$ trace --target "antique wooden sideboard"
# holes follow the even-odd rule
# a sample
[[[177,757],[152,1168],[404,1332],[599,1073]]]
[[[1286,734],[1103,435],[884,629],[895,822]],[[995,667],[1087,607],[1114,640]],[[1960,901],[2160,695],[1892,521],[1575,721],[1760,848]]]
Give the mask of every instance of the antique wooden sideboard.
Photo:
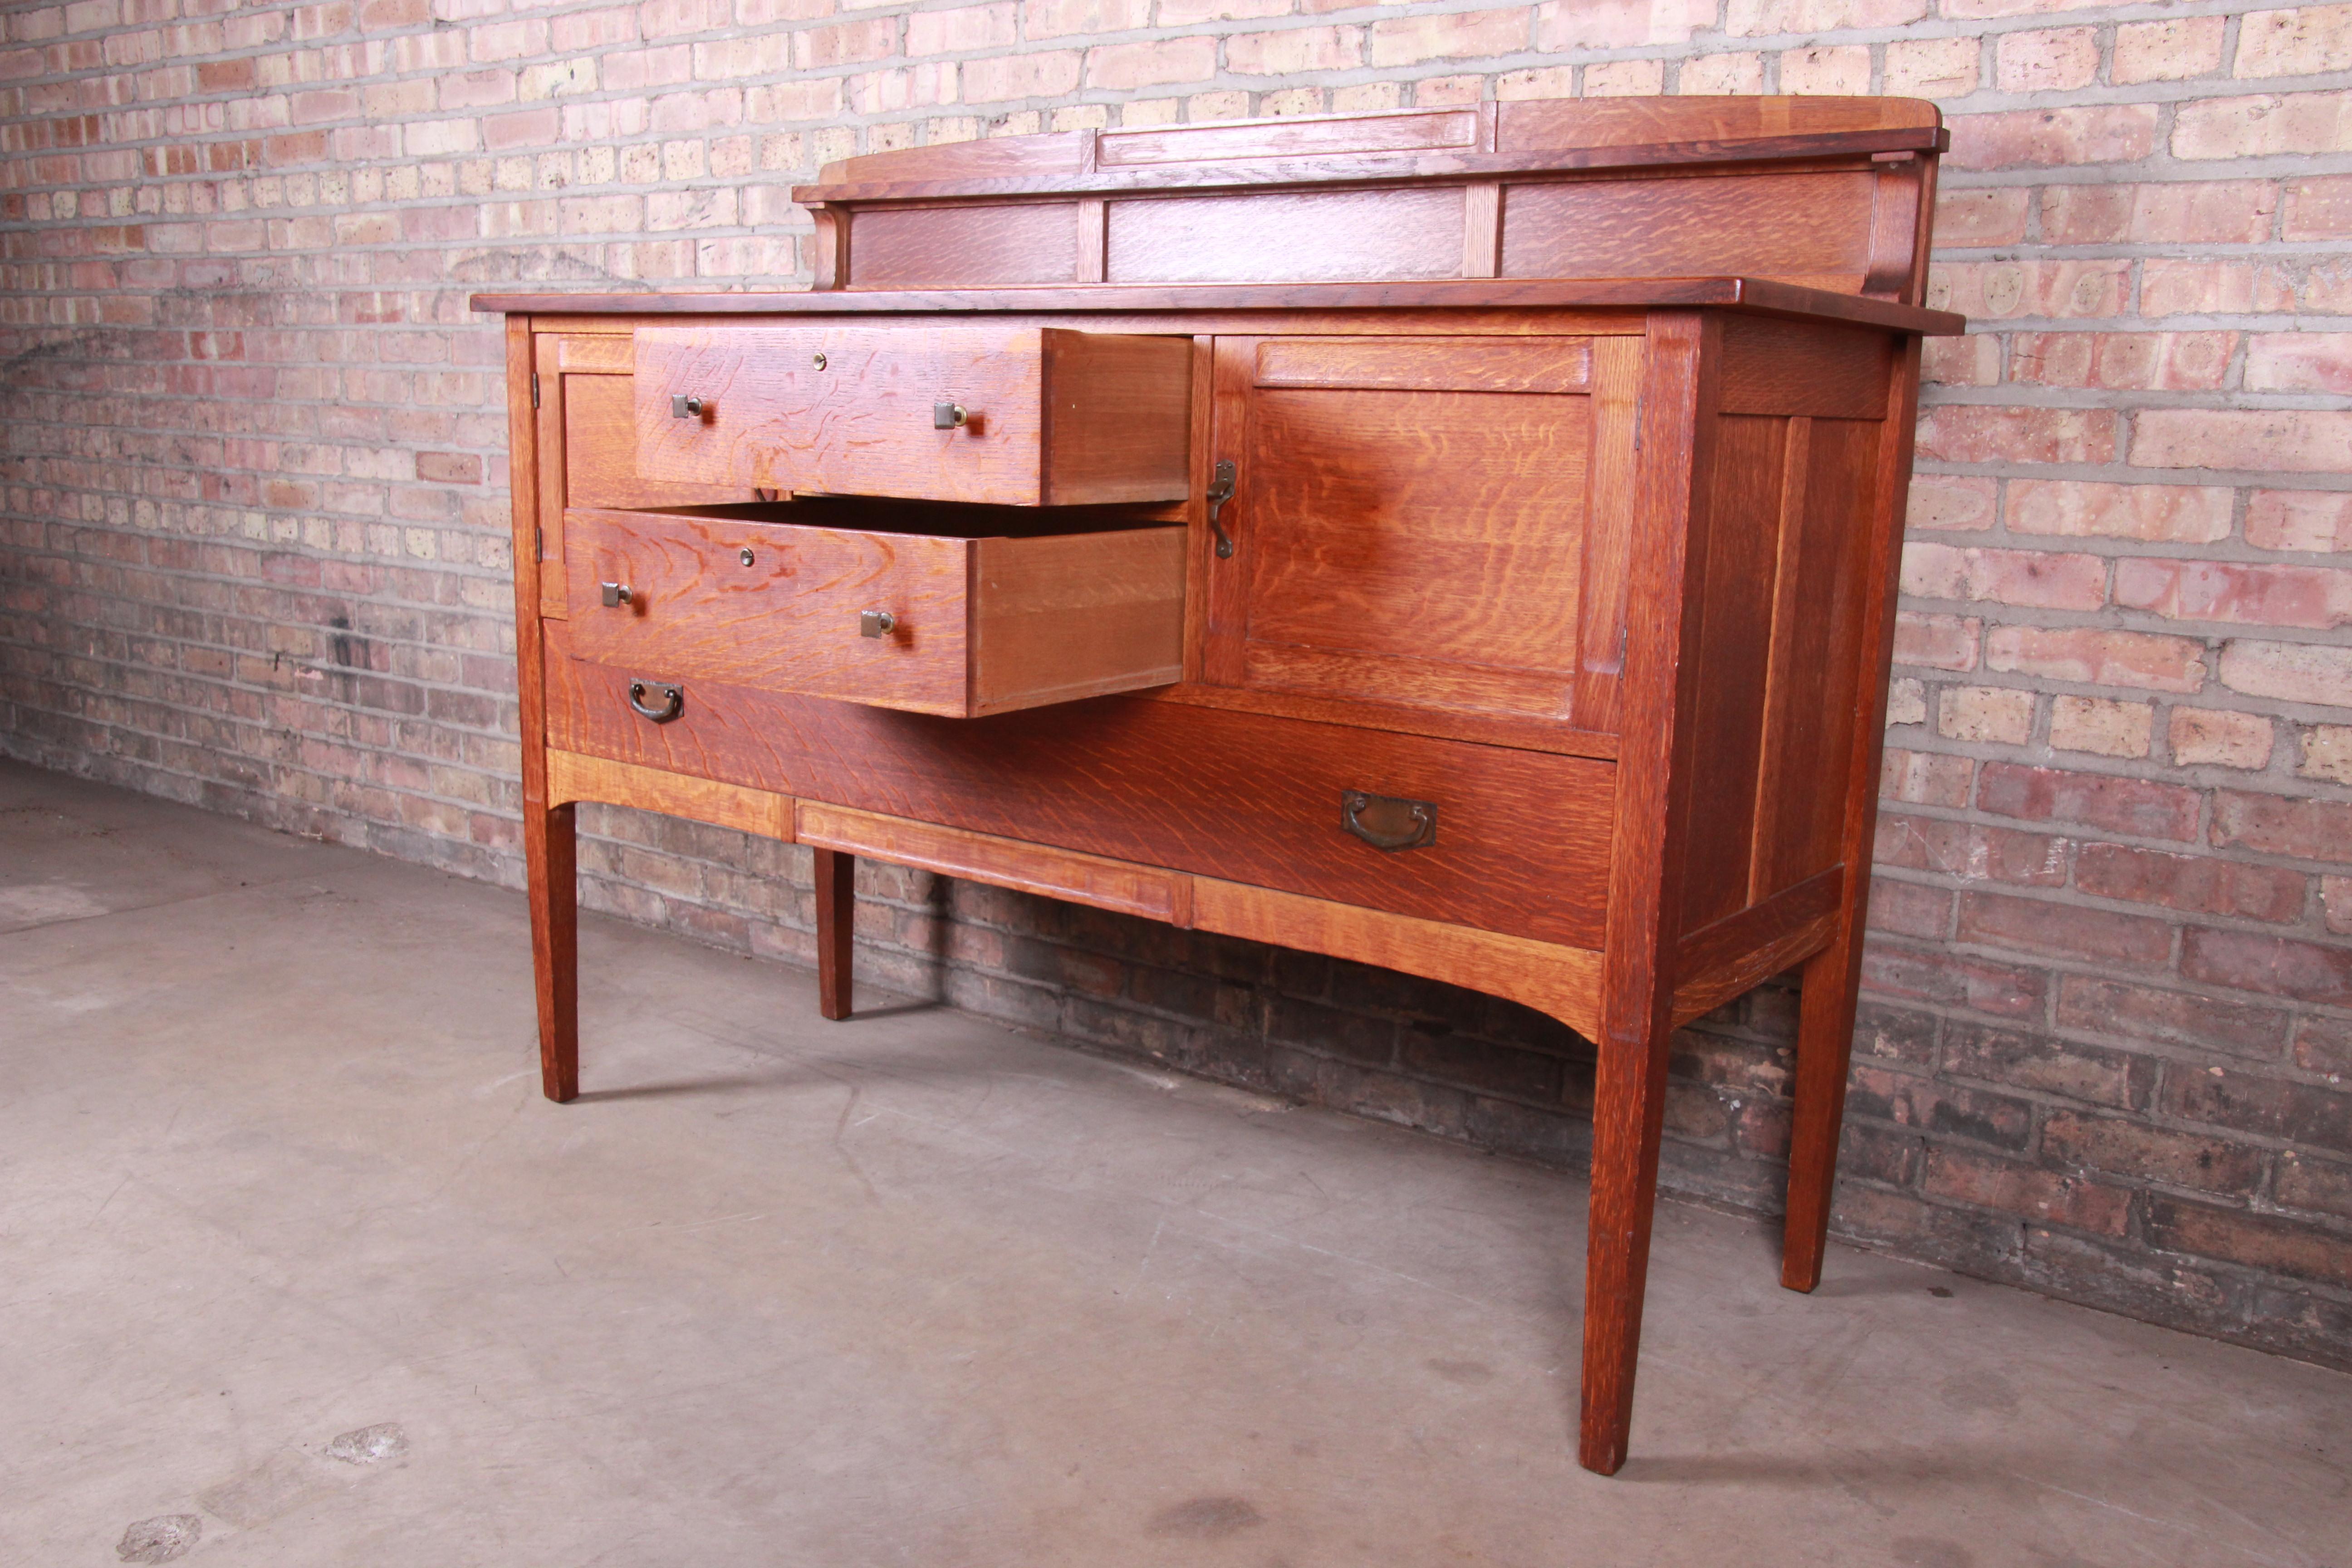
[[[1560,1018],[1598,1047],[1580,1458],[1612,1473],[1625,1454],[1672,1029],[1778,973],[1802,966],[1783,1282],[1810,1290],[1821,1269],[1853,1023],[1920,339],[1963,324],[1920,305],[1942,126],[1931,104],[1894,99],[1697,98],[1550,101],[998,139],[849,159],[795,194],[816,216],[817,286],[809,292],[482,297],[508,323],[524,807],[546,1094],[577,1093],[573,803],[610,801],[812,845],[824,1015],[848,1016],[853,858],[861,856],[1412,973],[1517,999]]]

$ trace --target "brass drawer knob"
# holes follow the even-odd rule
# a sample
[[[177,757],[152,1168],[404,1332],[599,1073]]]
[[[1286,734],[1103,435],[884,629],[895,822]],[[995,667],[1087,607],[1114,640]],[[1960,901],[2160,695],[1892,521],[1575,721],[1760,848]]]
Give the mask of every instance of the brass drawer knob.
[[[635,603],[632,588],[626,584],[608,581],[600,583],[601,601],[604,607],[616,607]]]
[[[1434,844],[1438,809],[1435,803],[1380,795],[1350,789],[1342,791],[1342,826],[1347,831],[1380,849],[1394,851]]]
[[[671,410],[673,417],[678,419],[698,419],[705,411],[706,404],[698,395],[673,395],[671,401]]]
[[[890,636],[898,627],[898,618],[889,611],[870,610],[860,613],[860,634],[862,637],[880,639]]]
[[[934,406],[934,427],[938,429],[950,429],[967,425],[970,417],[969,411],[962,405],[951,403],[936,403]]]

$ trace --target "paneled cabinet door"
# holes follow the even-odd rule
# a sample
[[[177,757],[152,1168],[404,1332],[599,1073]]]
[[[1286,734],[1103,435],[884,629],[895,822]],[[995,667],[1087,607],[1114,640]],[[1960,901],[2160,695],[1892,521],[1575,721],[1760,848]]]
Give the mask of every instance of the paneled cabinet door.
[[[1612,698],[1622,623],[1623,525],[1629,508],[1640,339],[1605,336],[1373,337],[1220,338],[1215,343],[1211,477],[1213,500],[1231,464],[1232,498],[1215,508],[1206,568],[1202,677],[1212,683],[1608,727],[1594,690]]]

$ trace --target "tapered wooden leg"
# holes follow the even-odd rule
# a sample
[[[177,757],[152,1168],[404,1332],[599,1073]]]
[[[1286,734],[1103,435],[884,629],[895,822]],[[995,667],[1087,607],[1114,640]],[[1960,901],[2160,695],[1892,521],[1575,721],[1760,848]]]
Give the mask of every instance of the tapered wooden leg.
[[[525,802],[524,828],[544,1094],[551,1100],[566,1103],[578,1095],[577,919],[574,805],[568,804],[549,809]]]
[[[1604,1043],[1596,1088],[1595,1133],[1589,1226],[1586,1302],[1582,1364],[1580,1463],[1602,1475],[1615,1474],[1626,1458],[1657,1177],[1666,1073],[1667,1029],[1662,1017],[1646,1040]]]
[[[1855,1014],[1855,988],[1861,942],[1859,910],[1850,914],[1850,934],[1816,955],[1803,969],[1794,1086],[1788,1197],[1782,1267],[1783,1287],[1810,1292],[1820,1281],[1832,1206]]]
[[[847,853],[815,847],[813,851],[821,1015],[828,1020],[845,1020],[852,1015],[852,1000],[855,883],[855,857]]]

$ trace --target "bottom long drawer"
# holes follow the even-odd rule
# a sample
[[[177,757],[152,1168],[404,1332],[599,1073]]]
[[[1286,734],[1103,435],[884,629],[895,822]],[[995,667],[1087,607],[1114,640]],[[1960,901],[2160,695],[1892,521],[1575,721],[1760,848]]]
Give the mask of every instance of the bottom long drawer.
[[[1108,698],[984,719],[949,719],[689,682],[677,717],[657,724],[631,710],[631,681],[661,679],[659,670],[624,670],[571,658],[563,626],[548,624],[547,724],[551,744],[568,750],[908,818],[1574,946],[1597,948],[1601,939],[1616,769],[1603,762],[1140,699]],[[1343,826],[1344,791],[1433,803],[1437,808],[1434,841],[1408,848],[1379,849]]]

